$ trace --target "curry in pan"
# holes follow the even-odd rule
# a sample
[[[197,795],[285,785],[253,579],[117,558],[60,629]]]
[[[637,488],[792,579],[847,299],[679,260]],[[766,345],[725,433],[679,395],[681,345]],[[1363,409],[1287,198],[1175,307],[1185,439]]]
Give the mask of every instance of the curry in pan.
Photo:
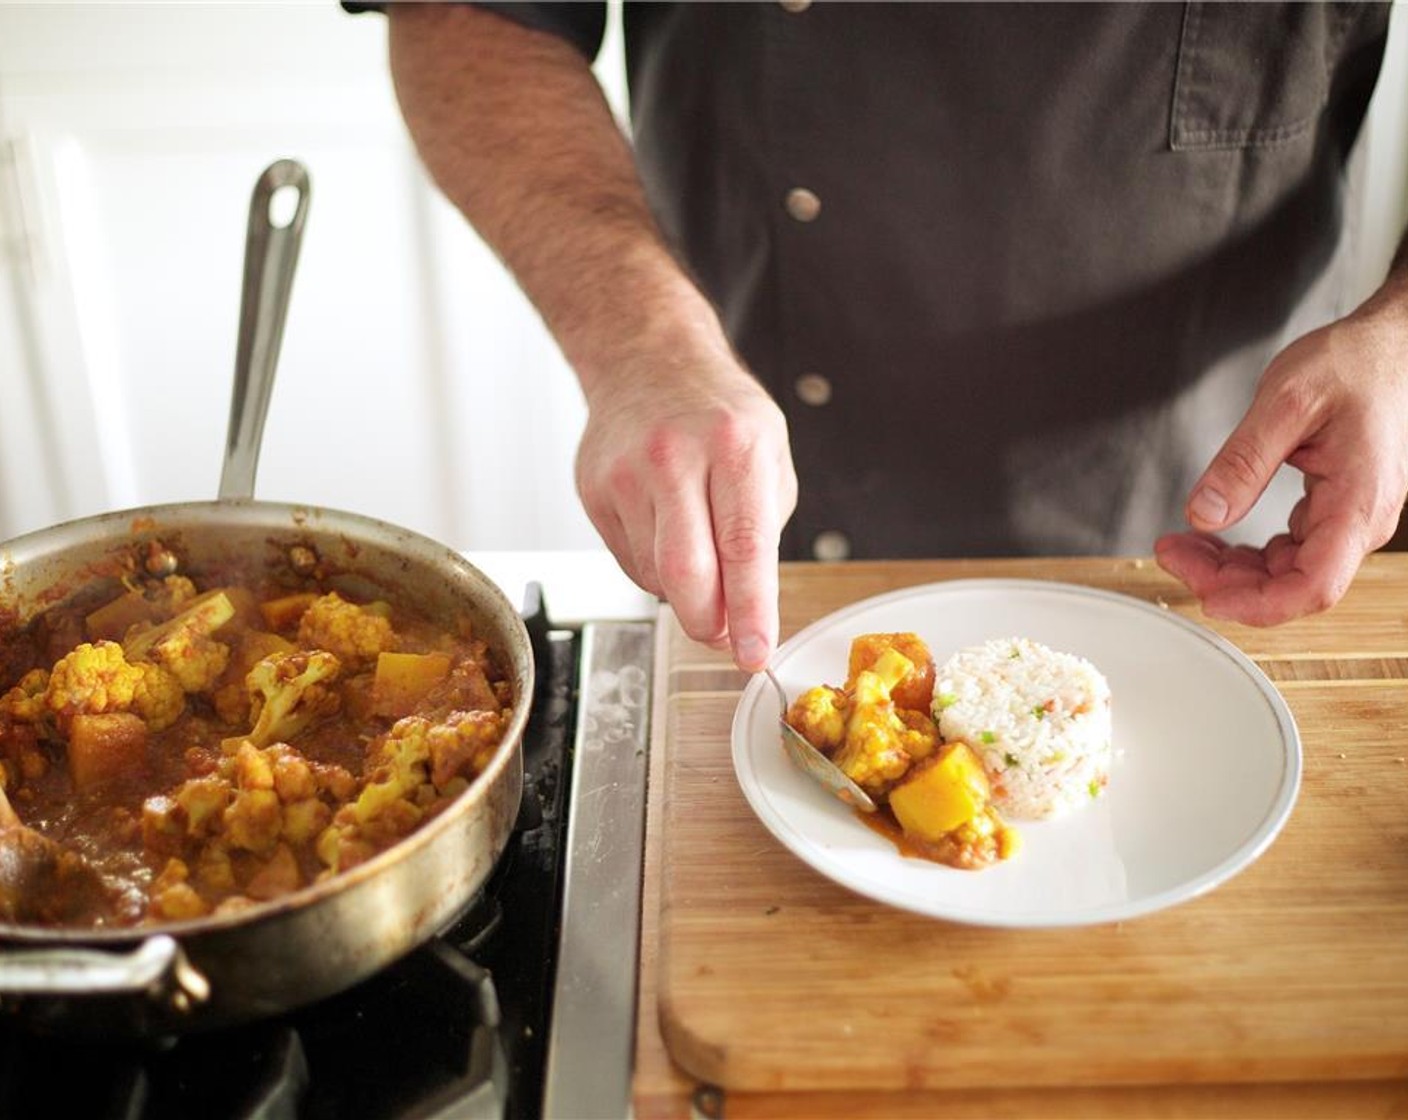
[[[174,575],[172,554],[155,544],[102,602],[52,608],[23,629],[0,627],[0,921],[56,927],[129,927],[222,914],[282,896],[369,859],[444,810],[490,762],[512,717],[512,689],[501,660],[465,621],[448,627],[391,598],[358,598],[331,588],[312,550],[291,550],[298,581],[232,571]]]

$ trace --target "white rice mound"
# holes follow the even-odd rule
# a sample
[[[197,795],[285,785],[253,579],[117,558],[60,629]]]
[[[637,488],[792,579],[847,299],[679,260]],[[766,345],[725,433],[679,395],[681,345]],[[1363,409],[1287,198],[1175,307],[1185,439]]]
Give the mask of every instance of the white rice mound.
[[[1027,638],[996,639],[956,653],[937,671],[933,714],[945,741],[962,740],[981,756],[992,786],[994,806],[1012,819],[1035,820],[1057,817],[1089,805],[1103,793],[1108,781],[1112,752],[1111,696],[1107,680],[1086,658],[1055,651]]]

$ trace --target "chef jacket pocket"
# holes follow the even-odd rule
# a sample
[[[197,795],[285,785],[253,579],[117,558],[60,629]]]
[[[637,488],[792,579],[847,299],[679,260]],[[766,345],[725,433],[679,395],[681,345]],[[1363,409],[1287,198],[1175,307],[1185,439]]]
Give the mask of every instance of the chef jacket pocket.
[[[1266,147],[1290,142],[1310,132],[1328,99],[1331,66],[1360,4],[1198,2],[1186,4],[1177,62],[1169,140],[1172,150]]]

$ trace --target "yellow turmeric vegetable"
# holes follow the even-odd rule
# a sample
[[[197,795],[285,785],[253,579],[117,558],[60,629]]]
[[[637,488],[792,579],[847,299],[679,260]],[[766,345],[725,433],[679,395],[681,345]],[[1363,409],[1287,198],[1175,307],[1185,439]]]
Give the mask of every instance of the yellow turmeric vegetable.
[[[953,742],[943,746],[932,763],[915,768],[908,777],[890,791],[889,806],[905,834],[928,842],[937,842],[952,831],[982,815],[992,795],[982,762],[964,742]]]
[[[906,748],[906,738],[911,730],[897,717],[890,690],[911,672],[913,663],[891,647],[881,655],[871,668],[860,671],[851,691],[843,741],[832,759],[851,779],[873,796],[881,795],[908,771],[913,761]]]
[[[452,662],[447,654],[439,652],[421,654],[390,652],[381,652],[377,659],[372,691],[372,712],[377,715],[398,719],[411,714],[432,689],[447,677]]]

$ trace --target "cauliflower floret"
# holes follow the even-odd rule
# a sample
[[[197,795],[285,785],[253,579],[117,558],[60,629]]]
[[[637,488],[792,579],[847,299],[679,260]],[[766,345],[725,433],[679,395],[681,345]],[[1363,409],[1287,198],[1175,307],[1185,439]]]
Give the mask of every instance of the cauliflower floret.
[[[270,853],[278,840],[283,827],[283,814],[277,795],[272,789],[240,789],[221,815],[222,834],[227,846],[262,854]]]
[[[282,837],[292,843],[303,845],[310,841],[325,829],[330,822],[333,814],[330,808],[323,802],[314,798],[286,802],[283,809]]]
[[[296,647],[284,637],[264,631],[246,630],[239,635],[223,676],[223,683],[219,682],[211,694],[212,703],[221,721],[233,726],[246,725],[251,719],[251,699],[246,682],[247,673],[261,660],[274,654],[295,652]]]
[[[146,594],[149,600],[163,610],[174,611],[196,597],[198,593],[195,583],[188,576],[173,574],[163,578],[157,587]]]
[[[428,779],[441,790],[457,775],[474,777],[486,767],[502,738],[511,712],[455,711],[440,723],[414,716],[399,720],[373,749],[368,760],[369,784],[395,784],[398,795],[409,794]]]
[[[280,842],[274,849],[268,860],[251,877],[244,891],[252,899],[265,900],[276,898],[293,891],[302,885],[302,876],[292,849]]]
[[[148,662],[142,662],[135,666],[142,674],[134,689],[133,710],[143,718],[152,732],[163,730],[176,722],[184,710],[186,689],[174,674],[161,666]]]
[[[131,710],[137,683],[142,677],[142,671],[128,663],[119,644],[108,640],[95,643],[81,643],[56,663],[50,675],[45,697],[47,707],[57,715],[64,716],[80,713],[94,713]]]
[[[341,666],[337,656],[322,650],[271,655],[258,662],[245,678],[252,698],[256,723],[249,735],[243,737],[259,748],[277,741],[287,742],[317,719],[338,712],[341,702],[340,694],[331,687],[340,674]]]
[[[201,917],[208,913],[210,908],[188,881],[189,869],[181,859],[171,858],[152,884],[149,916],[155,920],[183,920]]]
[[[231,857],[227,849],[216,843],[209,843],[202,848],[197,858],[195,873],[197,881],[202,888],[214,895],[232,892],[238,888]]]
[[[367,767],[368,779],[361,793],[352,806],[358,822],[365,824],[380,814],[391,801],[410,797],[420,785],[429,780],[431,759],[430,732],[434,725],[422,717],[412,716],[398,721],[389,732],[375,741],[368,755]]]
[[[929,715],[913,709],[897,709],[896,715],[905,728],[899,733],[902,748],[914,763],[930,757],[940,745],[941,737],[937,725]]]
[[[204,635],[183,632],[171,636],[155,645],[152,656],[172,673],[186,693],[208,692],[227,665],[230,654],[229,647]]]
[[[25,674],[16,685],[0,697],[0,716],[19,722],[32,723],[40,721],[48,711],[45,696],[49,680],[49,671],[37,667]]]
[[[345,869],[406,835],[429,813],[433,813],[487,766],[500,742],[513,713],[506,711],[456,711],[439,723],[417,716],[403,718],[373,744],[367,760],[368,780],[356,800],[339,811],[317,842],[318,855],[334,870]]]
[[[789,708],[786,716],[787,722],[821,752],[829,755],[839,748],[844,740],[850,700],[842,690],[830,686],[822,685],[807,690],[797,697]]]
[[[397,637],[388,618],[343,599],[333,591],[313,601],[300,620],[298,638],[301,645],[331,652],[353,671],[369,666],[381,652],[394,652],[398,645]]]
[[[47,737],[49,729],[43,721],[50,714],[45,701],[49,672],[41,668],[27,672],[14,687],[0,697],[0,789],[13,788],[20,782],[41,777],[49,768],[48,756],[39,747],[41,737]]]
[[[46,706],[63,722],[78,714],[98,714],[110,712],[137,712],[153,731],[159,731],[175,722],[184,707],[184,693],[175,677],[162,667],[149,663],[131,664],[124,655],[123,647],[112,641],[80,644],[56,663],[49,677],[44,696]]]
[[[217,592],[197,600],[179,614],[160,625],[136,631],[124,641],[123,649],[131,661],[151,661],[162,665],[174,675],[186,692],[209,692],[225,668],[230,656],[230,648],[210,635],[234,617],[234,605],[225,592]]]
[[[477,710],[452,713],[444,722],[432,725],[427,733],[430,754],[431,780],[437,790],[444,791],[455,777],[475,777],[487,767],[503,737],[509,712]]]
[[[265,751],[269,757],[272,784],[282,802],[286,804],[316,797],[318,792],[317,783],[309,763],[302,755],[283,744],[276,743]]]
[[[232,800],[235,792],[229,781],[217,775],[206,776],[189,779],[176,789],[173,796],[174,801],[183,814],[186,832],[192,836],[203,836],[215,831],[221,816]]]
[[[858,672],[853,688],[843,744],[833,760],[854,781],[869,793],[882,796],[908,771],[914,760],[910,747],[924,754],[933,753],[937,734],[927,736],[897,714],[891,690],[912,672],[913,664],[895,649],[885,651],[873,667]]]

